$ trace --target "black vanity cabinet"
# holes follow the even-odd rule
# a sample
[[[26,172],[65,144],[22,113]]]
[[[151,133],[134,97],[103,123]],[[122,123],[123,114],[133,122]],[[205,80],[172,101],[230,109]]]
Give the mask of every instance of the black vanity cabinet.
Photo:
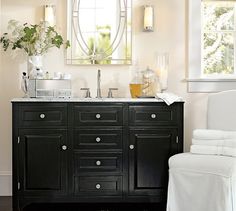
[[[125,203],[166,203],[168,176],[168,157],[183,151],[183,102],[175,103],[169,106],[162,102],[87,102],[29,102],[13,101],[13,211],[21,211],[27,205],[35,203]]]

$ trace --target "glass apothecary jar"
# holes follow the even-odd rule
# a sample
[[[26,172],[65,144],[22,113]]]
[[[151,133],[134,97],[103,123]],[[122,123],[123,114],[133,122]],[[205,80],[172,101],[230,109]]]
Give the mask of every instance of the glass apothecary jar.
[[[146,70],[142,72],[143,77],[142,84],[142,97],[155,97],[156,93],[159,93],[161,91],[159,81],[159,79],[157,75],[153,70],[148,67],[147,68]]]

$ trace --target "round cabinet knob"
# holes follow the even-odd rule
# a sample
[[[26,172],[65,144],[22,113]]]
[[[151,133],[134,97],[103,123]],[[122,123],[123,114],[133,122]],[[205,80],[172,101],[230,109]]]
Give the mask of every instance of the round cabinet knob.
[[[100,119],[101,117],[101,115],[100,114],[96,114],[95,118],[96,116],[96,119]]]
[[[155,114],[151,114],[151,118],[154,119],[158,116]]]
[[[101,185],[100,184],[96,184],[95,188],[96,186],[96,189],[100,189],[101,187]]]
[[[101,165],[101,161],[99,160],[97,160],[96,163],[97,166],[100,166]]]
[[[129,147],[132,151],[134,149],[134,145],[130,145]]]
[[[40,114],[40,118],[43,119],[47,116],[44,114]]]
[[[62,150],[65,150],[63,151],[67,150],[67,146],[65,145],[63,145],[62,148]]]
[[[101,140],[101,138],[100,137],[96,137],[96,141],[98,144]]]

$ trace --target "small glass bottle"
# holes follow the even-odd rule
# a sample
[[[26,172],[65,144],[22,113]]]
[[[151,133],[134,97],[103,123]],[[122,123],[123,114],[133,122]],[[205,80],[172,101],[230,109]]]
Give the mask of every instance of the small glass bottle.
[[[46,80],[50,79],[50,76],[48,70],[45,74],[45,79],[48,79]]]

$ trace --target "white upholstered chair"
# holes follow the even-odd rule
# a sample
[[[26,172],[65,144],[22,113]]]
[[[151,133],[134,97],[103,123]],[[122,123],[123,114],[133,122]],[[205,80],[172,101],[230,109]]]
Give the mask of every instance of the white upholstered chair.
[[[205,155],[186,153],[182,153],[171,157],[169,160],[169,181],[168,190],[167,211],[236,211],[236,157],[221,156],[215,155]],[[236,90],[231,90],[209,95],[208,101],[207,124],[207,129],[214,129],[236,131]]]

